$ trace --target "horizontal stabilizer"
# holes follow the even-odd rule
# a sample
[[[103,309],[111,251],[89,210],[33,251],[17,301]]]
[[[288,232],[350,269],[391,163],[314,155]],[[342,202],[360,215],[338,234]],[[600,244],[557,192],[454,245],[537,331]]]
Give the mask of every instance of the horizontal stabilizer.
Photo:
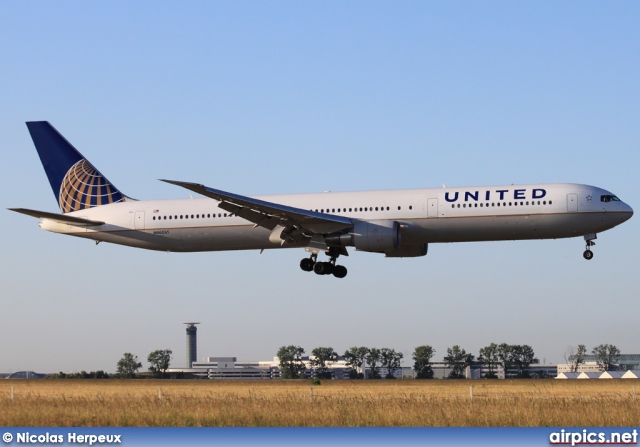
[[[70,215],[53,213],[35,210],[20,208],[9,208],[9,210],[34,217],[39,218],[47,219],[67,224],[90,226],[99,226],[104,224],[106,222],[99,221],[95,221],[83,218],[71,216]]]

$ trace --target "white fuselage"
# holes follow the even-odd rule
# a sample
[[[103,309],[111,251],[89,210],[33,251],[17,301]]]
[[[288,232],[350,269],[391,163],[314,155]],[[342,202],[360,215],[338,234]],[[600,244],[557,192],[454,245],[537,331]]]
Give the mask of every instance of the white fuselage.
[[[402,245],[451,242],[562,238],[579,236],[605,231],[629,219],[634,211],[622,201],[602,201],[603,196],[613,197],[612,193],[597,187],[578,184],[542,184],[477,187],[418,189],[257,196],[260,200],[365,221],[397,221],[402,227]],[[67,214],[106,223],[99,226],[79,226],[43,219],[40,224],[43,229],[90,239],[153,250],[183,252],[282,248],[280,243],[269,241],[270,231],[220,209],[217,201],[209,198],[194,199],[131,201],[100,206]],[[307,244],[285,245],[303,247]]]

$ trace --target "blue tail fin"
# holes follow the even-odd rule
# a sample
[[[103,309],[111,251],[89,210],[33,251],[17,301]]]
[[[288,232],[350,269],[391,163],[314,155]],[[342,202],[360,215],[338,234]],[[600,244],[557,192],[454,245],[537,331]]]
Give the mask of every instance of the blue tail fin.
[[[26,122],[27,126],[61,210],[64,213],[112,203],[126,201],[126,197],[113,185],[87,160],[47,121],[39,121],[37,122]]]

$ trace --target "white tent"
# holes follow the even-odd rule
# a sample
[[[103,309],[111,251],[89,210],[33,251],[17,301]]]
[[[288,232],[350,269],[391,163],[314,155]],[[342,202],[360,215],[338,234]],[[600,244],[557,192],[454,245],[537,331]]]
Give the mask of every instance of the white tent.
[[[623,372],[621,371],[606,371],[601,374],[599,378],[602,379],[619,379],[623,376]]]
[[[580,374],[581,373],[573,372],[562,372],[564,373],[559,373],[556,378],[557,379],[576,379]]]
[[[577,377],[577,379],[598,379],[602,373],[600,372],[581,372]]]

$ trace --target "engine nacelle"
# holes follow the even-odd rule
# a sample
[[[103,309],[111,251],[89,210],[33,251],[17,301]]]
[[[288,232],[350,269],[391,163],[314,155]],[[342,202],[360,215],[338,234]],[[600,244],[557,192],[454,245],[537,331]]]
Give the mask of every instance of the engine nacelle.
[[[425,244],[418,244],[404,245],[394,250],[385,251],[385,256],[392,258],[418,257],[425,256],[428,250],[428,244],[424,243]]]
[[[356,249],[362,251],[383,253],[399,249],[401,240],[400,225],[395,221],[372,221],[366,222],[357,220],[351,233],[346,234],[330,235],[325,237],[325,240],[328,245],[341,246],[355,246]]]

